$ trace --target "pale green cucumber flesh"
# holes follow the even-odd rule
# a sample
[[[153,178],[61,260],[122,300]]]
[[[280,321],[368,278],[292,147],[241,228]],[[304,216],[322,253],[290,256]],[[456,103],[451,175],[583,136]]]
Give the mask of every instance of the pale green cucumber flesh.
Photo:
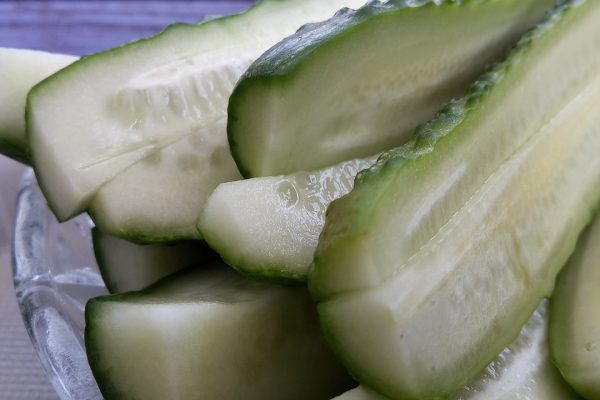
[[[388,400],[390,399],[382,395],[363,386],[359,386],[355,388],[346,392],[341,395],[334,398],[333,400]]]
[[[33,88],[28,98],[27,129],[36,175],[53,211],[62,221],[87,208],[98,188],[137,162],[189,137],[196,143],[204,142],[206,135],[227,136],[220,119],[225,117],[229,94],[238,78],[252,61],[272,45],[307,22],[327,18],[340,7],[361,2],[357,0],[283,0],[263,0],[246,12],[235,16],[216,19],[197,25],[173,25],[157,36],[84,58]],[[147,176],[147,184],[152,184],[152,176]],[[211,162],[210,155],[204,162]]]
[[[448,400],[556,400],[579,399],[577,395],[565,382],[551,360],[547,343],[548,321],[548,305],[545,299],[522,329],[518,338],[509,346],[488,366],[483,374],[472,381],[462,389],[450,396]],[[384,400],[388,398],[362,386],[360,386],[337,397],[336,400]]]
[[[215,254],[202,241],[192,241],[170,244],[163,244],[141,245],[107,234],[96,228],[92,232],[93,247],[99,269],[106,286],[110,293],[120,293],[142,289],[169,275],[192,265],[201,265],[215,259]]]
[[[448,400],[557,400],[580,399],[573,390],[564,380],[552,362],[548,346],[548,301],[544,300],[521,330],[518,338],[512,343],[488,366],[483,374],[472,381],[462,389],[450,396]]]
[[[553,358],[555,363],[567,381],[584,397],[591,400],[600,399],[600,219],[596,217],[595,221],[580,239],[576,250],[569,262],[557,279],[555,290],[551,299],[550,332],[550,345]]]
[[[314,306],[305,288],[291,288],[267,284],[247,279],[222,264],[214,268],[204,268],[182,271],[143,291],[92,299],[86,307],[86,348],[93,373],[104,396],[111,399],[249,399],[328,399],[350,387],[354,384],[332,354],[321,335]]]
[[[315,267],[308,279],[312,294],[316,297],[324,330],[329,341],[354,376],[362,382],[395,399],[446,396],[467,383],[518,335],[518,331],[543,297],[550,295],[556,275],[574,248],[576,239],[600,201],[600,118],[594,110],[600,98],[599,2],[572,0],[557,8],[541,26],[526,35],[505,62],[496,66],[474,85],[469,95],[445,108],[437,119],[418,128],[413,143],[384,155],[376,166],[360,174],[350,195],[332,203],[315,257]]]
[[[358,10],[344,10],[328,21],[318,24],[310,24],[270,49],[249,68],[234,90],[229,105],[228,135],[233,155],[243,175],[247,177],[270,176],[322,168],[346,160],[365,157],[403,144],[417,124],[430,119],[441,105],[463,94],[465,89],[483,70],[486,64],[500,59],[525,30],[535,24],[553,4],[554,0],[520,0],[445,2],[436,5],[431,1],[412,2],[401,0],[386,2],[373,2]]]
[[[348,193],[352,188],[356,173],[374,164],[376,157],[344,162],[331,167],[309,172],[301,172],[284,176],[257,178],[221,184],[209,198],[198,222],[198,228],[206,242],[220,254],[227,263],[244,274],[290,282],[305,282],[325,219],[325,212],[332,201]]]
[[[190,136],[134,164],[99,189],[91,201],[88,211],[98,227],[113,235],[137,241],[150,243],[191,239],[200,239],[201,235],[196,227],[196,221],[206,202],[208,197],[220,183],[237,180],[241,177],[230,154],[225,135],[214,135],[209,131],[216,129],[225,131],[225,119],[220,120],[203,133],[204,139],[200,140],[199,136]]]
[[[27,142],[25,135],[25,108],[27,94],[32,87],[47,77],[75,61],[77,57],[34,50],[7,48],[0,48],[0,101],[0,153],[24,163],[28,163]]]

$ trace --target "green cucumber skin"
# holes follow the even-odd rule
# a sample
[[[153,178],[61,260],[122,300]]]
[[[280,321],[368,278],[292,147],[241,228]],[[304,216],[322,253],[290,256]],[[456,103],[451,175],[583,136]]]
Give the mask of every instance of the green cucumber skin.
[[[334,289],[326,281],[335,277],[334,273],[327,278],[327,264],[331,261],[340,266],[353,262],[353,254],[343,255],[344,248],[358,248],[370,231],[375,229],[369,222],[376,211],[378,202],[394,182],[398,170],[404,165],[432,152],[433,147],[444,141],[445,136],[461,124],[482,105],[482,100],[487,97],[493,87],[503,80],[506,73],[518,64],[528,50],[536,47],[535,39],[556,27],[567,24],[562,22],[567,14],[583,14],[586,6],[593,7],[594,2],[572,1],[560,4],[542,25],[526,34],[506,61],[493,67],[486,75],[473,86],[466,98],[454,102],[441,111],[437,118],[417,129],[414,140],[406,146],[383,155],[376,166],[360,174],[356,181],[354,191],[347,196],[337,201],[330,207],[324,232],[315,256],[315,266],[309,278],[309,286],[314,297],[317,301],[326,337],[340,358],[345,359],[348,369],[363,382],[397,398],[445,398],[449,392],[443,391],[418,395],[409,390],[405,393],[395,392],[380,381],[364,372],[359,364],[348,360],[348,352],[336,338],[336,333],[330,330],[331,318],[335,317],[332,309],[325,309],[326,303],[344,299],[347,294],[369,289],[368,285],[351,289]],[[590,189],[589,198],[581,199],[580,209],[567,229],[567,238],[552,251],[551,264],[545,271],[543,290],[546,296],[550,295],[554,278],[575,247],[576,236],[590,219],[598,206],[599,194]],[[526,310],[518,310],[517,323],[525,323],[528,314],[535,308],[534,300],[525,306]],[[509,336],[514,339],[518,333],[512,331]],[[359,315],[362,310],[355,310]]]
[[[581,236],[575,252],[564,269],[557,278],[555,290],[551,299],[550,330],[549,341],[551,353],[555,364],[561,372],[567,382],[580,394],[586,398],[592,400],[600,399],[600,357],[598,344],[600,340],[600,318],[598,318],[598,292],[600,288],[600,261],[598,247],[600,240],[600,219],[597,215],[595,220]]]
[[[361,31],[365,25],[387,18],[392,18],[417,7],[425,12],[429,9],[467,7],[487,1],[442,1],[438,4],[428,0],[413,1],[403,0],[393,0],[388,2],[372,1],[357,10],[342,9],[332,19],[319,23],[308,24],[300,29],[297,34],[287,38],[269,50],[254,62],[238,83],[231,96],[228,111],[228,138],[232,154],[242,175],[247,178],[285,174],[295,171],[271,170],[266,173],[250,163],[249,157],[244,154],[246,148],[243,113],[244,102],[254,103],[251,96],[256,92],[270,89],[283,91],[294,82],[297,76],[313,62],[340,43],[344,42]],[[322,165],[305,165],[295,170],[317,169],[352,158],[360,158],[389,149],[391,145],[381,148],[373,148],[347,157],[330,160]],[[554,0],[531,3],[529,15],[537,14],[540,18],[531,21],[539,21],[543,11],[548,9],[554,4]],[[279,101],[290,101],[284,95],[278,93],[262,101],[267,107],[272,101],[275,105]],[[402,144],[408,132],[399,132],[393,146]],[[465,92],[461,91],[445,98],[441,104]],[[483,67],[470,77],[475,79]],[[465,80],[465,89],[471,80]],[[500,1],[491,1],[491,3],[503,3]]]

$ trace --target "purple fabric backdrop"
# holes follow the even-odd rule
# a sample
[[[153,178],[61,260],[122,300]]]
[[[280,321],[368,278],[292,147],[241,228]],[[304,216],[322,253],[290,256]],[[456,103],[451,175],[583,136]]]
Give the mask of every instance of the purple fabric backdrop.
[[[170,24],[176,22],[196,23],[208,16],[229,14],[241,11],[251,4],[250,0],[236,1],[57,1],[0,1],[0,47],[17,47],[51,51],[79,55],[88,54],[116,46],[129,41],[157,33]]]

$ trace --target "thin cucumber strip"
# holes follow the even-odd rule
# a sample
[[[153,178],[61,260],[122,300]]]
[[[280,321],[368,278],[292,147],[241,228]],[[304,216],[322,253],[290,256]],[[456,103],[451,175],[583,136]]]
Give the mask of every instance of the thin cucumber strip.
[[[256,178],[220,184],[209,198],[198,222],[198,228],[204,239],[230,265],[241,272],[252,276],[290,282],[306,282],[308,269],[311,264],[321,231],[325,222],[325,212],[332,201],[348,193],[352,188],[354,179],[358,172],[374,164],[377,157],[344,162],[331,167],[309,172],[300,172],[285,176]]]
[[[205,243],[198,241],[193,241],[171,244],[140,245],[107,234],[96,228],[92,230],[93,247],[99,269],[106,286],[110,293],[120,293],[140,290],[175,272],[189,266],[208,262],[217,256],[209,249]]]
[[[0,153],[28,165],[27,142],[25,135],[25,107],[27,94],[32,87],[42,80],[77,60],[78,57],[24,49],[0,48],[0,106]]]
[[[496,360],[490,364],[482,375],[448,398],[450,400],[558,400],[579,399],[577,395],[566,383],[550,359],[547,342],[548,334],[548,303],[545,299],[522,329],[518,338],[498,356]],[[360,386],[335,398],[337,400],[386,400],[387,398],[363,386]]]
[[[518,335],[519,330],[543,297],[551,295],[555,277],[575,247],[576,239],[591,218],[600,198],[600,116],[594,111],[600,98],[600,27],[600,3],[591,1],[571,1],[560,4],[542,24],[524,36],[507,60],[491,69],[473,86],[468,96],[445,107],[436,119],[418,128],[411,144],[383,155],[375,166],[358,175],[353,192],[331,204],[309,282],[329,342],[355,377],[365,384],[392,398],[444,397],[466,384]]]
[[[173,25],[158,35],[84,58],[34,87],[28,96],[27,129],[36,175],[52,209],[60,220],[64,220],[86,209],[98,188],[135,163],[189,137],[199,146],[206,142],[204,163],[209,164],[213,153],[222,153],[221,140],[212,140],[212,136],[227,136],[219,120],[225,117],[229,94],[238,78],[252,61],[268,48],[306,22],[328,18],[340,7],[361,5],[362,0],[262,0],[245,12],[234,16],[216,19],[197,25]],[[221,172],[220,178],[227,181],[238,178],[237,168],[231,168]],[[150,172],[141,184],[129,189],[134,192],[153,183]],[[197,192],[169,193],[171,197],[177,195],[194,198]],[[186,164],[187,153],[177,159]],[[154,210],[148,210],[148,216],[152,218]]]
[[[400,145],[409,139],[414,127],[434,116],[441,105],[463,94],[468,85],[482,73],[485,65],[501,58],[526,30],[540,21],[546,11],[554,5],[554,0],[431,1],[393,0],[388,2],[372,1],[359,10],[342,10],[331,19],[322,23],[307,25],[269,50],[253,63],[237,85],[230,99],[228,111],[228,137],[234,157],[244,177],[271,176],[318,169],[347,160],[365,157]]]
[[[322,336],[313,303],[305,288],[294,288],[272,285],[248,279],[221,264],[182,271],[143,291],[92,299],[86,306],[86,348],[93,373],[104,396],[111,399],[249,399],[299,399],[328,399],[352,386],[352,381],[330,351]]]
[[[582,236],[579,241],[575,252],[567,265],[557,278],[556,287],[551,299],[550,330],[550,348],[555,363],[567,381],[584,397],[591,400],[600,399],[600,245],[600,218],[597,217],[595,221]]]

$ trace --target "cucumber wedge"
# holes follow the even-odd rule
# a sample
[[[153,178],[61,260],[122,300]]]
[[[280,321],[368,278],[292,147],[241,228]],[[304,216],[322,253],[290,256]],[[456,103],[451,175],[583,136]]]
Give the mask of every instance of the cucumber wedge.
[[[590,400],[600,399],[600,218],[596,218],[592,225],[579,240],[576,251],[557,279],[555,290],[551,299],[550,330],[550,342],[551,352],[555,363],[565,378],[581,395]]]
[[[567,385],[550,359],[547,343],[548,319],[548,305],[545,299],[522,329],[518,338],[508,347],[488,366],[483,374],[447,399],[452,400],[559,400],[578,399],[577,394]],[[387,398],[362,386],[360,386],[337,397],[336,400],[386,400]]]
[[[144,243],[167,242],[202,238],[196,227],[196,221],[212,191],[223,181],[236,180],[241,178],[229,151],[225,134],[211,134],[207,131],[204,139],[200,143],[197,136],[190,136],[134,164],[99,189],[89,204],[88,212],[98,226],[110,234]],[[221,118],[221,123],[215,122],[209,129],[215,132],[218,128],[225,132],[225,119]]]
[[[213,20],[197,25],[173,25],[158,35],[84,58],[34,87],[28,97],[27,130],[36,175],[51,208],[60,220],[64,220],[87,208],[98,188],[140,160],[166,151],[181,141],[189,140],[194,148],[203,147],[203,165],[211,165],[213,154],[222,155],[226,134],[222,120],[225,116],[229,95],[235,83],[250,63],[264,51],[306,22],[327,18],[343,6],[362,4],[362,0],[263,0],[242,14]],[[219,164],[217,179],[222,182],[237,179],[239,175],[233,162]],[[153,184],[153,168],[141,182],[130,188],[131,198],[144,197],[143,189]],[[212,189],[190,186],[185,193],[167,193],[169,197],[182,196],[188,199],[208,195]],[[182,174],[194,174],[186,166],[190,151],[168,157],[167,163],[176,162],[183,165],[178,172]],[[149,218],[160,214],[160,210],[146,210]],[[158,162],[155,156],[148,164]],[[189,224],[195,225],[195,217]]]
[[[314,254],[325,220],[325,212],[332,201],[348,193],[352,188],[354,179],[358,172],[374,164],[377,158],[373,157],[368,159],[358,159],[341,163],[332,167],[310,172],[301,172],[284,176],[257,178],[220,184],[209,198],[198,223],[198,228],[206,242],[221,255],[225,262],[244,274],[289,282],[306,282],[308,269],[312,263]]]
[[[164,244],[140,245],[107,234],[95,228],[92,232],[93,247],[99,269],[106,286],[110,293],[119,293],[140,290],[171,274],[191,265],[205,263],[216,258],[216,256],[205,243],[198,241],[190,241],[168,245]]]
[[[354,385],[328,348],[320,332],[317,315],[306,289],[270,285],[245,278],[221,264],[211,268],[198,268],[182,271],[143,291],[94,299],[87,303],[85,341],[90,365],[103,395],[108,399],[183,399],[187,400],[200,399],[328,399]]]
[[[27,144],[25,133],[25,109],[27,93],[36,84],[50,75],[75,61],[78,57],[32,50],[7,48],[0,48],[0,153],[24,163],[28,163]]]
[[[240,170],[245,177],[270,176],[317,169],[355,158],[363,158],[405,143],[416,125],[432,117],[444,103],[462,94],[471,82],[482,73],[485,65],[501,58],[526,30],[540,20],[546,11],[554,4],[554,0],[430,1],[391,0],[386,2],[374,1],[359,10],[342,10],[327,22],[307,25],[266,52],[245,73],[231,96],[228,111],[228,135],[232,152]]]
[[[600,2],[579,0],[561,3],[541,25],[524,36],[505,62],[495,66],[474,84],[467,97],[451,103],[434,120],[419,127],[411,144],[383,155],[375,166],[358,175],[352,192],[331,204],[308,281],[316,301],[326,337],[354,376],[364,384],[394,399],[443,397],[459,389],[489,364],[515,337],[543,297],[551,294],[555,278],[574,248],[578,236],[590,219],[600,200],[600,117],[596,111],[600,96]]]

